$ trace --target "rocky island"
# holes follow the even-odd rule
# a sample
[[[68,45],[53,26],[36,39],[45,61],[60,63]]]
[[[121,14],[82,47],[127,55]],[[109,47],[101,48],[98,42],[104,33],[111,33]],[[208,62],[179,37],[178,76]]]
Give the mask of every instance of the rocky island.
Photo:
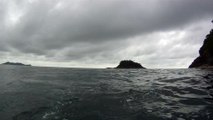
[[[199,57],[196,58],[189,67],[190,68],[213,68],[213,28],[208,35],[207,35],[205,40],[204,41],[203,46],[200,48],[199,53]]]
[[[124,60],[120,62],[120,64],[115,68],[118,69],[145,69],[145,67],[144,67],[139,63],[135,62],[131,60]]]
[[[11,65],[24,66],[32,66],[29,64],[25,64],[17,62],[4,62],[6,63],[2,63],[2,65]]]

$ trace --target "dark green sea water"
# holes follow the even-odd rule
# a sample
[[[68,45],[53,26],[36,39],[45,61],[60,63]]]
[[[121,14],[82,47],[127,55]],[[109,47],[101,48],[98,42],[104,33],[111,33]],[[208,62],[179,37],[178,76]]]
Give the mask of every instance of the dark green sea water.
[[[144,70],[136,70],[132,69],[126,70],[104,69],[79,69],[57,68],[27,67],[0,65],[0,120],[213,120],[213,70],[195,69],[186,69],[154,70],[150,69]]]

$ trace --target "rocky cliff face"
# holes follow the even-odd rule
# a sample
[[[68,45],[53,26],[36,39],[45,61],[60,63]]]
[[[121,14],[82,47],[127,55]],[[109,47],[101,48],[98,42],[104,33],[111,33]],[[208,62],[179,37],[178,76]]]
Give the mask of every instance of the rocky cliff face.
[[[201,67],[206,68],[210,67],[213,68],[213,28],[208,35],[207,35],[205,40],[204,41],[203,46],[200,48],[199,52],[200,56],[195,59],[189,67],[190,68],[194,68]]]
[[[132,68],[141,69],[145,69],[141,64],[134,62],[130,60],[122,60],[124,61],[119,62],[121,63],[115,68],[120,69],[118,68],[123,69],[127,69],[130,68],[128,69]]]

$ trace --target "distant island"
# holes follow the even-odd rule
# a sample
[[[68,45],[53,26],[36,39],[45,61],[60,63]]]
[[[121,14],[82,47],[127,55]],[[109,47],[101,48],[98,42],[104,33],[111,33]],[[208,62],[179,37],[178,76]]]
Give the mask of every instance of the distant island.
[[[207,35],[205,40],[204,41],[203,46],[200,48],[199,53],[200,54],[199,57],[196,58],[189,67],[190,68],[213,68],[213,28],[208,35]],[[212,22],[213,24],[213,21]]]
[[[144,67],[139,63],[135,62],[131,60],[122,60],[116,68],[117,69],[147,69]]]
[[[24,66],[32,66],[29,64],[25,64],[17,62],[4,62],[6,63],[2,63],[2,65],[11,65]]]

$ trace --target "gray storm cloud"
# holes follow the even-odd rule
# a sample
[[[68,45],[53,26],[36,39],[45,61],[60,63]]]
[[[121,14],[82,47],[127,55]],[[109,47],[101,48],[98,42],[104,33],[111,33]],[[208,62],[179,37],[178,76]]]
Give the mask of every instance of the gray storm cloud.
[[[121,59],[134,59],[149,67],[185,67],[197,55],[197,51],[205,36],[211,28],[210,22],[213,15],[213,0],[151,0],[147,1],[143,0],[109,0],[105,1],[95,0],[81,0],[77,1],[57,0],[2,0],[0,3],[0,32],[0,52],[2,60],[16,59],[22,61],[28,59],[28,62],[37,63],[42,65],[42,61],[56,62],[72,62],[80,66],[92,65],[97,66],[113,65]]]

